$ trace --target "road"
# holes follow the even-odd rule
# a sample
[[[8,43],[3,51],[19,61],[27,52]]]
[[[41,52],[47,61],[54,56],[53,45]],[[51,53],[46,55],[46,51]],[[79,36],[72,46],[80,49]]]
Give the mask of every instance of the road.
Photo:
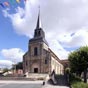
[[[0,81],[0,88],[42,88],[42,81]]]
[[[43,84],[42,86],[43,81],[0,81],[0,88],[70,88],[65,86],[61,86],[57,85],[59,86],[51,85],[50,85],[46,83],[47,84],[43,86]]]
[[[1,83],[0,88],[41,88],[41,85],[39,84],[2,84]]]

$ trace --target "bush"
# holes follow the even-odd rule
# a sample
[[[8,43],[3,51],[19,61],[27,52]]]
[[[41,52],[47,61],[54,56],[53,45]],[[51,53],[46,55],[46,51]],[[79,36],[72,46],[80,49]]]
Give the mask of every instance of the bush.
[[[69,75],[70,80],[69,78],[70,84],[74,82],[81,82],[83,80],[81,78],[72,74]]]
[[[72,88],[88,88],[88,84],[84,83],[81,78],[72,74],[70,74],[70,84]]]
[[[65,71],[65,73],[70,74],[70,68],[66,68]]]
[[[36,79],[38,80],[44,80],[44,78],[42,77],[38,78]]]

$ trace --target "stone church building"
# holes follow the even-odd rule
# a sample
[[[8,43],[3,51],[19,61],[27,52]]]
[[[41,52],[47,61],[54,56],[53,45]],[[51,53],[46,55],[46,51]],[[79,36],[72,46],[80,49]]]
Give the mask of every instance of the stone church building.
[[[28,49],[28,51],[24,54],[23,59],[23,72],[26,73],[26,72],[31,73],[47,73],[49,74],[54,70],[56,74],[63,74],[64,68],[63,63],[62,65],[61,61],[56,55],[49,47],[48,43],[45,38],[45,33],[43,29],[42,27],[41,29],[40,20],[40,12],[38,15],[37,23],[36,27],[34,31],[34,36],[33,38],[29,40]]]

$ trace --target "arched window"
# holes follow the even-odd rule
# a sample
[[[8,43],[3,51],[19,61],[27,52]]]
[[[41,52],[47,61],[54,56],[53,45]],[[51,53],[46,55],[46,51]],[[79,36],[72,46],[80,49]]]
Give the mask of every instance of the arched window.
[[[38,34],[40,37],[40,31],[39,29]]]
[[[38,50],[36,46],[34,49],[34,55],[38,55]]]
[[[48,62],[46,58],[45,60],[45,64],[48,64]]]
[[[26,67],[28,65],[28,61],[26,61]]]
[[[37,31],[35,31],[35,33],[34,37],[38,36],[37,35]]]

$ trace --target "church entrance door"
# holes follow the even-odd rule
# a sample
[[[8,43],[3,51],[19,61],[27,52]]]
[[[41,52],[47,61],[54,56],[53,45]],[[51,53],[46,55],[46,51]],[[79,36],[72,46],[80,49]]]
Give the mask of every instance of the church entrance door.
[[[38,73],[38,68],[34,68],[34,73]]]

